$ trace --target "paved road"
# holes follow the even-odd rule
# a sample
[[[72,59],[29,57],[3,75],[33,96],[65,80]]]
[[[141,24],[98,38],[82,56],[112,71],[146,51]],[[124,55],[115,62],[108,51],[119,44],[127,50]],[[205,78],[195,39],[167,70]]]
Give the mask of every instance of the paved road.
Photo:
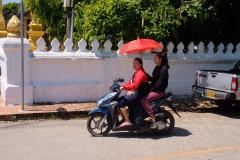
[[[240,160],[240,113],[234,113],[230,115],[220,112],[214,112],[212,113],[181,113],[183,117],[180,119],[176,117],[176,128],[171,136],[165,137],[128,133],[111,133],[108,137],[100,138],[91,137],[86,130],[86,120],[46,120],[40,121],[14,122],[0,122],[0,160],[87,160],[173,160]]]

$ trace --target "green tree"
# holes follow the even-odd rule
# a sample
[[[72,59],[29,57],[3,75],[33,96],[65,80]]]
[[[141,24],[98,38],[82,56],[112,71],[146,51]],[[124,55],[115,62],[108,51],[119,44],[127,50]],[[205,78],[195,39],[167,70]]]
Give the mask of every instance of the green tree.
[[[117,41],[121,39],[121,38],[126,39],[133,39],[138,36],[140,32],[140,28],[141,18],[140,13],[136,12],[138,6],[135,4],[128,1],[118,0],[98,0],[89,4],[83,3],[79,3],[75,8],[76,17],[75,20],[75,33],[76,37],[82,37],[86,39],[91,41],[96,38],[102,42],[108,38]]]
[[[26,6],[26,8],[31,10],[32,12],[39,20],[43,25],[46,30],[47,36],[48,34],[48,39],[49,41],[56,37],[57,38],[62,42],[65,35],[65,27],[66,29],[64,10],[63,5],[63,1],[61,0],[25,0]]]
[[[200,17],[199,16],[197,20],[189,19],[180,27],[178,31],[179,36],[179,40],[183,41],[187,43],[192,40],[198,43],[200,41],[208,42],[212,40],[212,41],[216,43],[224,42],[225,44],[230,42],[237,43],[239,42],[240,32],[239,27],[240,29],[240,21],[237,20],[240,19],[240,9],[239,11],[240,1],[238,0],[214,0],[210,1],[206,0],[201,0],[203,10]]]
[[[63,41],[65,37],[66,33],[66,12],[63,7],[63,0],[24,0],[26,5],[26,8],[31,10],[34,15],[43,25],[46,30],[48,41],[50,41],[54,38],[56,37],[57,38],[61,41]],[[85,1],[91,2],[92,1],[84,0],[74,0],[74,5],[77,3]]]
[[[7,3],[9,4],[5,4],[3,7],[3,13],[6,23],[8,22],[13,15],[19,16],[20,4],[18,3]]]
[[[96,0],[91,3],[78,3],[75,8],[76,15],[75,22],[75,35],[81,36],[90,41],[96,38],[102,41],[108,38],[112,39],[115,43],[121,39],[128,41],[134,39],[138,37],[144,37],[153,38],[160,41],[165,41],[171,38],[178,40],[177,30],[181,26],[190,18],[194,19],[198,19],[202,12],[202,4],[200,0],[195,0],[183,2],[181,1],[178,6],[174,6],[169,0]]]
[[[121,39],[127,41],[141,37],[147,37],[166,42],[170,40],[177,42],[182,41],[186,43],[193,40],[195,42],[212,40],[217,43],[221,41],[229,42],[232,41],[236,43],[239,39],[240,35],[240,21],[236,20],[240,18],[240,11],[238,8],[240,4],[239,0],[162,0],[74,0],[75,11],[74,30],[74,39],[76,41],[83,37],[91,42],[94,38],[104,41],[109,37],[115,44]],[[60,40],[63,41],[65,35],[66,21],[63,5],[63,0],[25,0],[27,6],[36,16],[45,27],[48,35],[48,39],[50,40],[56,37]]]

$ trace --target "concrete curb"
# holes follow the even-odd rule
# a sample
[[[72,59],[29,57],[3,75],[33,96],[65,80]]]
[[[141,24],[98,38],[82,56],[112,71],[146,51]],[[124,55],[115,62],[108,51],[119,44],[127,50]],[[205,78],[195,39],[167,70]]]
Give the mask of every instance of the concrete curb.
[[[65,111],[63,112],[53,112],[35,113],[18,114],[4,115],[0,115],[0,121],[12,121],[25,120],[29,120],[46,119],[64,119],[66,120],[72,118],[86,118],[88,114],[89,111]]]

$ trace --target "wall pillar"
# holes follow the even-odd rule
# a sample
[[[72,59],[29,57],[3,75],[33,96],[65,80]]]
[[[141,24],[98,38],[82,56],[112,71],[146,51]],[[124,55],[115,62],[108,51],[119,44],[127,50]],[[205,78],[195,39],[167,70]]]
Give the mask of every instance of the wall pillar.
[[[0,0],[0,38],[7,37],[7,33],[8,34],[6,30],[6,25],[5,20],[3,14],[3,9],[2,0]]]
[[[2,73],[1,78],[1,93],[4,100],[7,105],[10,104],[21,104],[21,83],[22,85],[21,78],[21,39],[19,38],[4,38],[0,39],[0,53],[1,69]],[[33,102],[33,88],[30,82],[29,69],[29,51],[30,45],[28,40],[24,38],[24,57],[25,87],[25,103],[28,104],[32,104]]]

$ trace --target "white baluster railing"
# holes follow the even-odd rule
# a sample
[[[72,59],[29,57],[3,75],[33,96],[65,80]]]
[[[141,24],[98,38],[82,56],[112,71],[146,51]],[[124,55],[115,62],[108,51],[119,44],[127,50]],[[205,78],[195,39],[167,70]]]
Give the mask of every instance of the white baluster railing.
[[[51,48],[52,46],[51,52],[60,52],[60,43],[57,38],[54,38],[51,42]]]
[[[42,52],[46,52],[45,47],[46,49],[46,42],[45,41],[42,37],[40,38],[36,41],[37,46],[37,50],[35,51]]]
[[[78,49],[79,47],[78,52],[86,52],[87,50],[87,44],[86,40],[82,38],[78,43]]]
[[[64,49],[62,53],[60,48],[61,44],[57,38],[55,38],[51,41],[50,46],[51,50],[49,51],[46,50],[46,42],[42,37],[37,40],[36,45],[37,43],[37,49],[32,53],[35,55],[49,57],[52,55],[57,55],[67,57],[67,56],[85,57],[123,57],[118,52],[121,47],[122,47],[125,42],[121,39],[117,45],[117,51],[112,51],[113,45],[110,39],[108,39],[101,45],[97,39],[93,40],[90,44],[90,50],[87,49],[88,44],[86,40],[82,38],[78,43],[78,49],[76,50],[73,49],[74,44],[71,39],[67,39],[64,43]],[[166,46],[169,59],[182,60],[209,60],[213,61],[218,60],[235,60],[240,58],[240,42],[235,47],[233,43],[229,43],[225,46],[223,43],[219,43],[216,47],[212,41],[205,45],[202,41],[195,45],[194,42],[190,42],[189,44],[185,46],[182,42],[181,42],[176,45],[175,46],[173,42],[169,42]],[[148,55],[150,54],[146,54],[141,57],[146,58],[152,57]],[[186,53],[184,51],[186,46]],[[127,56],[130,57],[135,57],[133,56]],[[134,56],[139,56],[138,54]],[[173,49],[176,48],[176,51]]]
[[[68,38],[64,43],[65,48],[64,52],[72,52],[73,50],[73,44],[74,46],[72,39]]]
[[[96,40],[93,40],[92,44],[91,42],[91,48],[92,48],[91,52],[98,52],[100,44],[98,40],[94,39]]]

